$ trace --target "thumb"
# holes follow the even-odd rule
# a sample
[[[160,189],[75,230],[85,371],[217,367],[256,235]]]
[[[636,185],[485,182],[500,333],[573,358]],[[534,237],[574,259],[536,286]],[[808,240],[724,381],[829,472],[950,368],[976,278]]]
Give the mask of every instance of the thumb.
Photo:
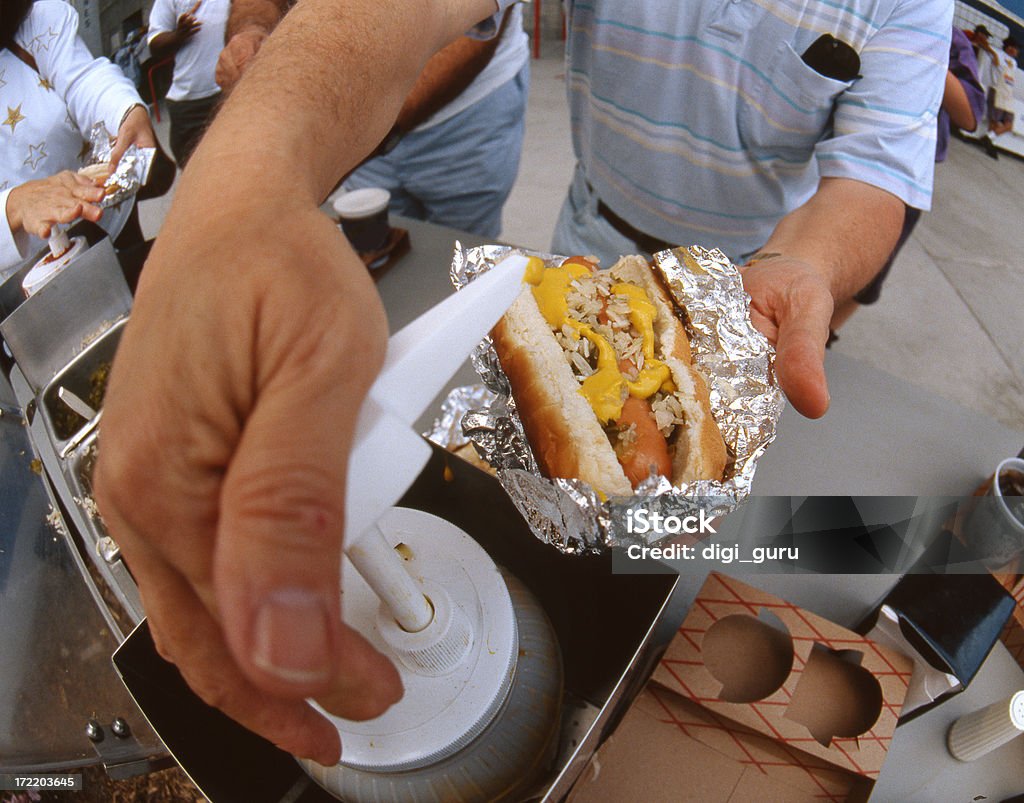
[[[125,131],[121,131],[115,140],[111,153],[109,163],[111,170],[115,169],[120,160],[130,145],[130,138]]]
[[[828,338],[831,304],[823,303],[805,306],[799,315],[793,315],[780,320],[776,348],[776,372],[780,387],[798,412],[809,418],[819,418],[825,414],[830,404],[830,400],[824,366],[825,344]]]
[[[330,701],[331,711],[349,719],[378,716],[402,695],[397,670],[369,642],[342,622],[340,592],[346,466],[356,415],[364,389],[334,374],[329,382],[300,377],[294,369],[283,369],[292,377],[277,376],[260,392],[224,480],[214,566],[217,602],[227,642],[243,672],[258,686],[279,696],[316,696]]]

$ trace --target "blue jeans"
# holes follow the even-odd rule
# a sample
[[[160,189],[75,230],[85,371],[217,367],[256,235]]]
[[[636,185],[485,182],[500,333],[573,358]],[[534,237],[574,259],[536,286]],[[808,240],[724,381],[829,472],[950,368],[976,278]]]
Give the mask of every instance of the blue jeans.
[[[390,213],[449,226],[483,237],[497,238],[501,230],[501,213],[517,175],[523,137],[530,67],[527,63],[517,75],[477,103],[436,126],[407,134],[390,153],[370,160],[347,178],[343,186],[350,190],[368,187],[383,187],[391,192]]]

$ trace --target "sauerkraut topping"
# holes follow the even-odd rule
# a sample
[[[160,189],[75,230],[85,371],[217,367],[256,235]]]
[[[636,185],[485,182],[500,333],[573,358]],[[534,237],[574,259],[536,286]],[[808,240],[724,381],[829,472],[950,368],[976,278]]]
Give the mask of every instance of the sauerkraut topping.
[[[625,399],[630,396],[655,402],[675,392],[669,367],[655,357],[655,338],[653,326],[656,308],[642,288],[617,280],[612,271],[592,271],[589,265],[574,261],[568,261],[558,268],[546,268],[542,277],[533,290],[539,309],[552,329],[580,385],[580,392],[588,400],[601,423],[606,425],[620,417]]]

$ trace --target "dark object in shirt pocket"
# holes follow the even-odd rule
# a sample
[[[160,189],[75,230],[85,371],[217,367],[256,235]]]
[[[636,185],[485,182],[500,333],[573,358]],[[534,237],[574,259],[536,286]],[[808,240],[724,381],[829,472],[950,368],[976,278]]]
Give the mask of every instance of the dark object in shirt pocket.
[[[812,43],[802,56],[803,62],[821,75],[840,81],[851,81],[859,78],[860,62],[859,55],[849,44],[837,39],[830,34],[824,34]]]

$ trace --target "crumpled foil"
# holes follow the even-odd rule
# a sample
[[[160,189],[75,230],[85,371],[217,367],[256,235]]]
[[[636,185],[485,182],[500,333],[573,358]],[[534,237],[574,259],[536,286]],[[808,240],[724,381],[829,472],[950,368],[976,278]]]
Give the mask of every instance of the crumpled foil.
[[[636,543],[651,545],[674,536],[652,533],[647,537],[625,532],[624,510],[638,505],[663,516],[724,515],[736,509],[749,494],[758,459],[773,439],[785,402],[774,377],[774,349],[749,320],[749,301],[737,269],[722,252],[694,246],[656,253],[654,261],[676,303],[684,310],[695,363],[708,381],[711,408],[727,446],[729,458],[723,481],[698,481],[674,487],[666,478],[651,478],[642,483],[633,497],[604,499],[590,486],[578,480],[550,479],[541,475],[519,419],[509,383],[488,337],[470,357],[484,385],[455,389],[448,399],[430,437],[444,447],[455,448],[471,440],[479,454],[494,467],[503,486],[537,537],[568,554],[598,553],[612,547]],[[458,289],[511,253],[540,257],[547,265],[559,265],[563,257],[494,245],[465,249],[457,242],[451,269],[452,282]],[[461,420],[461,436],[454,423]]]
[[[98,205],[104,209],[116,206],[136,193],[146,181],[156,152],[156,148],[141,148],[133,144],[125,151],[112,174],[106,180],[103,187],[107,193]],[[109,163],[113,149],[114,142],[103,122],[97,122],[89,134],[90,149],[86,165]]]

